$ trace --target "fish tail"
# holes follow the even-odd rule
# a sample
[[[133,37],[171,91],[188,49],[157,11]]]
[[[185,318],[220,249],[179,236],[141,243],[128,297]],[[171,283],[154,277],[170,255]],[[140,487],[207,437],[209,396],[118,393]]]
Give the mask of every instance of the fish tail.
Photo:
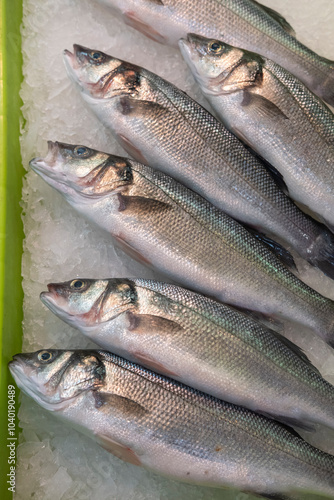
[[[307,259],[309,263],[321,270],[325,275],[334,280],[334,236],[331,232],[324,228],[315,241],[311,248],[308,249],[308,255]]]
[[[321,58],[321,61],[323,69],[322,73],[323,75],[323,81],[319,82],[319,84],[317,92],[320,97],[330,105],[334,107],[334,61],[325,58]]]

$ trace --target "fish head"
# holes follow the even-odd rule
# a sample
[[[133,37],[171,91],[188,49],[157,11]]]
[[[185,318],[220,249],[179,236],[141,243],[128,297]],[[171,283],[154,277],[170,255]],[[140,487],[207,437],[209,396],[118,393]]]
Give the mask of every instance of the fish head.
[[[186,39],[180,39],[179,44],[183,56],[190,68],[196,80],[202,88],[203,92],[209,95],[216,95],[227,94],[256,85],[258,78],[261,73],[262,57],[242,49],[234,47],[220,40],[210,39],[194,34],[188,34]]]
[[[73,145],[57,142],[48,141],[48,152],[45,158],[35,158],[30,161],[31,168],[45,180],[49,184],[63,194],[69,201],[81,203],[85,200],[85,203],[93,202],[97,198],[117,192],[132,181],[132,170],[127,160],[122,158],[97,151],[86,146],[78,145]]]
[[[9,363],[9,369],[19,388],[43,407],[52,411],[57,411],[65,409],[71,402],[75,398],[85,391],[96,389],[102,385],[105,375],[104,363],[100,360],[96,352],[90,351],[70,351],[50,349],[44,349],[31,353],[24,353],[13,356],[13,360]]]
[[[130,279],[112,279],[106,280],[84,279],[74,279],[74,280],[61,283],[54,283],[48,284],[48,292],[42,292],[40,296],[43,303],[54,313],[68,323],[76,327],[83,329],[93,329],[100,324],[112,320],[121,314],[134,308],[137,302],[137,294],[135,285]]]
[[[64,60],[67,71],[70,78],[75,84],[79,86],[84,98],[93,104],[102,100],[109,99],[119,96],[136,94],[139,83],[138,78],[139,78],[137,66],[122,61],[100,51],[87,48],[77,45],[73,45],[73,53],[67,50],[64,51]]]

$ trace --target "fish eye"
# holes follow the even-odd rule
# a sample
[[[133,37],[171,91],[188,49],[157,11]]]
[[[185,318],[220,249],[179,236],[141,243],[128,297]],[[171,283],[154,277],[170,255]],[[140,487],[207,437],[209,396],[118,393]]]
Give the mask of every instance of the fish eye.
[[[218,54],[223,51],[223,45],[218,41],[213,41],[209,43],[208,48],[209,52],[213,53],[214,54]]]
[[[84,146],[78,146],[74,148],[74,155],[82,158],[86,158],[86,157],[90,156],[91,152],[92,151],[88,148]]]
[[[70,285],[70,287],[76,290],[80,290],[84,288],[85,286],[85,282],[82,280],[73,280]]]
[[[38,360],[42,362],[47,362],[51,360],[53,356],[53,354],[49,351],[45,350],[38,352]]]
[[[98,62],[99,63],[103,61],[104,57],[104,55],[100,52],[92,52],[91,54],[91,58],[92,58],[94,62]]]

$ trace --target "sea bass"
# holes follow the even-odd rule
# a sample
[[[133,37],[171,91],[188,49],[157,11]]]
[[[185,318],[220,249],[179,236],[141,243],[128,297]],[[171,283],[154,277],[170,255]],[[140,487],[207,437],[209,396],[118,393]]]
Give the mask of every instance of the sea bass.
[[[267,171],[262,162],[247,150],[239,140],[203,108],[176,87],[147,70],[119,60],[105,54],[74,45],[74,55],[66,51],[65,59],[69,72],[81,88],[83,97],[124,147],[136,160],[165,172],[194,190],[234,218],[286,246],[291,247],[304,258],[334,278],[334,237],[328,230],[305,215],[283,194]]]
[[[310,428],[315,422],[334,428],[334,387],[325,381],[296,346],[277,333],[264,327],[239,311],[177,286],[150,280],[136,279],[111,279],[107,280],[75,279],[68,282],[48,284],[48,292],[42,292],[40,297],[43,303],[60,318],[78,329],[103,348],[218,398],[270,416],[286,423]]]
[[[158,270],[181,284],[227,303],[276,317],[286,318],[314,328],[317,333],[334,347],[334,302],[322,296],[303,283],[284,266],[272,252],[241,225],[195,193],[165,174],[131,160],[99,152],[86,147],[49,142],[49,152],[45,158],[35,158],[29,164],[47,182],[61,193],[74,208],[114,237],[127,252],[138,260]]]
[[[104,4],[112,8],[116,13],[121,14],[126,23],[153,39],[161,43],[175,45],[190,32],[207,37],[219,39],[224,42],[262,55],[271,59],[293,73],[315,93],[330,104],[334,106],[334,62],[318,55],[297,40],[293,29],[285,19],[277,12],[253,0],[99,0]]]
[[[44,350],[36,352],[15,355],[9,365],[10,370],[20,388],[38,403],[98,442],[101,446],[123,460],[178,480],[215,487],[233,486],[245,491],[269,495],[274,494],[284,494],[284,498],[294,499],[294,492],[310,492],[334,495],[334,457],[311,446],[282,425],[243,408],[226,403],[150,371],[106,351],[96,350],[77,351]]]
[[[334,115],[322,102],[291,74],[272,61],[255,54],[228,45],[218,41],[189,34],[187,39],[180,42],[182,52],[201,88],[225,125],[273,165],[283,176],[291,197],[299,203],[307,207],[332,229],[334,229]]]

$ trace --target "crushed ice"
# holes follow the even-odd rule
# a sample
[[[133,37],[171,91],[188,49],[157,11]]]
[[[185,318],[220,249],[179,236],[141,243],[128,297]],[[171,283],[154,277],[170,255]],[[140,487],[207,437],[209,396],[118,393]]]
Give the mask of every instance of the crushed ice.
[[[144,66],[171,81],[208,107],[204,102],[177,50],[154,43],[110,15],[94,2],[86,0],[23,0],[24,18],[22,30],[22,41],[24,82],[21,91],[25,124],[21,140],[23,162],[26,168],[31,157],[45,155],[47,139],[86,145],[115,154],[125,154],[110,134],[83,105],[79,95],[68,81],[62,60],[62,51],[76,43],[98,49]],[[190,498],[194,500],[239,500],[251,497],[231,490],[218,490],[191,486],[171,481],[122,462],[109,454],[89,439],[65,426],[27,397],[23,396],[19,416],[22,430],[18,452],[16,500],[70,500],[118,499],[127,500],[182,500]],[[104,277],[127,276],[152,277],[157,276],[122,253],[115,251],[108,235],[93,227],[63,202],[62,198],[30,170],[25,177],[22,202],[26,235],[22,267],[25,297],[24,306],[24,329],[23,350],[30,351],[46,347],[84,348],[91,345],[85,338],[45,309],[39,300],[39,295],[49,281],[61,281],[76,277]],[[308,2],[301,0],[265,0],[264,3],[285,15],[297,32],[299,39],[324,56],[334,59],[334,40],[332,34],[334,11],[331,0]],[[334,383],[334,357],[329,348],[311,335],[307,335],[302,343],[312,360],[329,380]],[[302,275],[318,290],[334,299],[334,286],[318,272],[305,268]],[[328,445],[328,434],[319,434],[317,444],[322,445],[334,454],[334,445]],[[288,333],[291,339],[295,338],[296,330],[291,328]]]

